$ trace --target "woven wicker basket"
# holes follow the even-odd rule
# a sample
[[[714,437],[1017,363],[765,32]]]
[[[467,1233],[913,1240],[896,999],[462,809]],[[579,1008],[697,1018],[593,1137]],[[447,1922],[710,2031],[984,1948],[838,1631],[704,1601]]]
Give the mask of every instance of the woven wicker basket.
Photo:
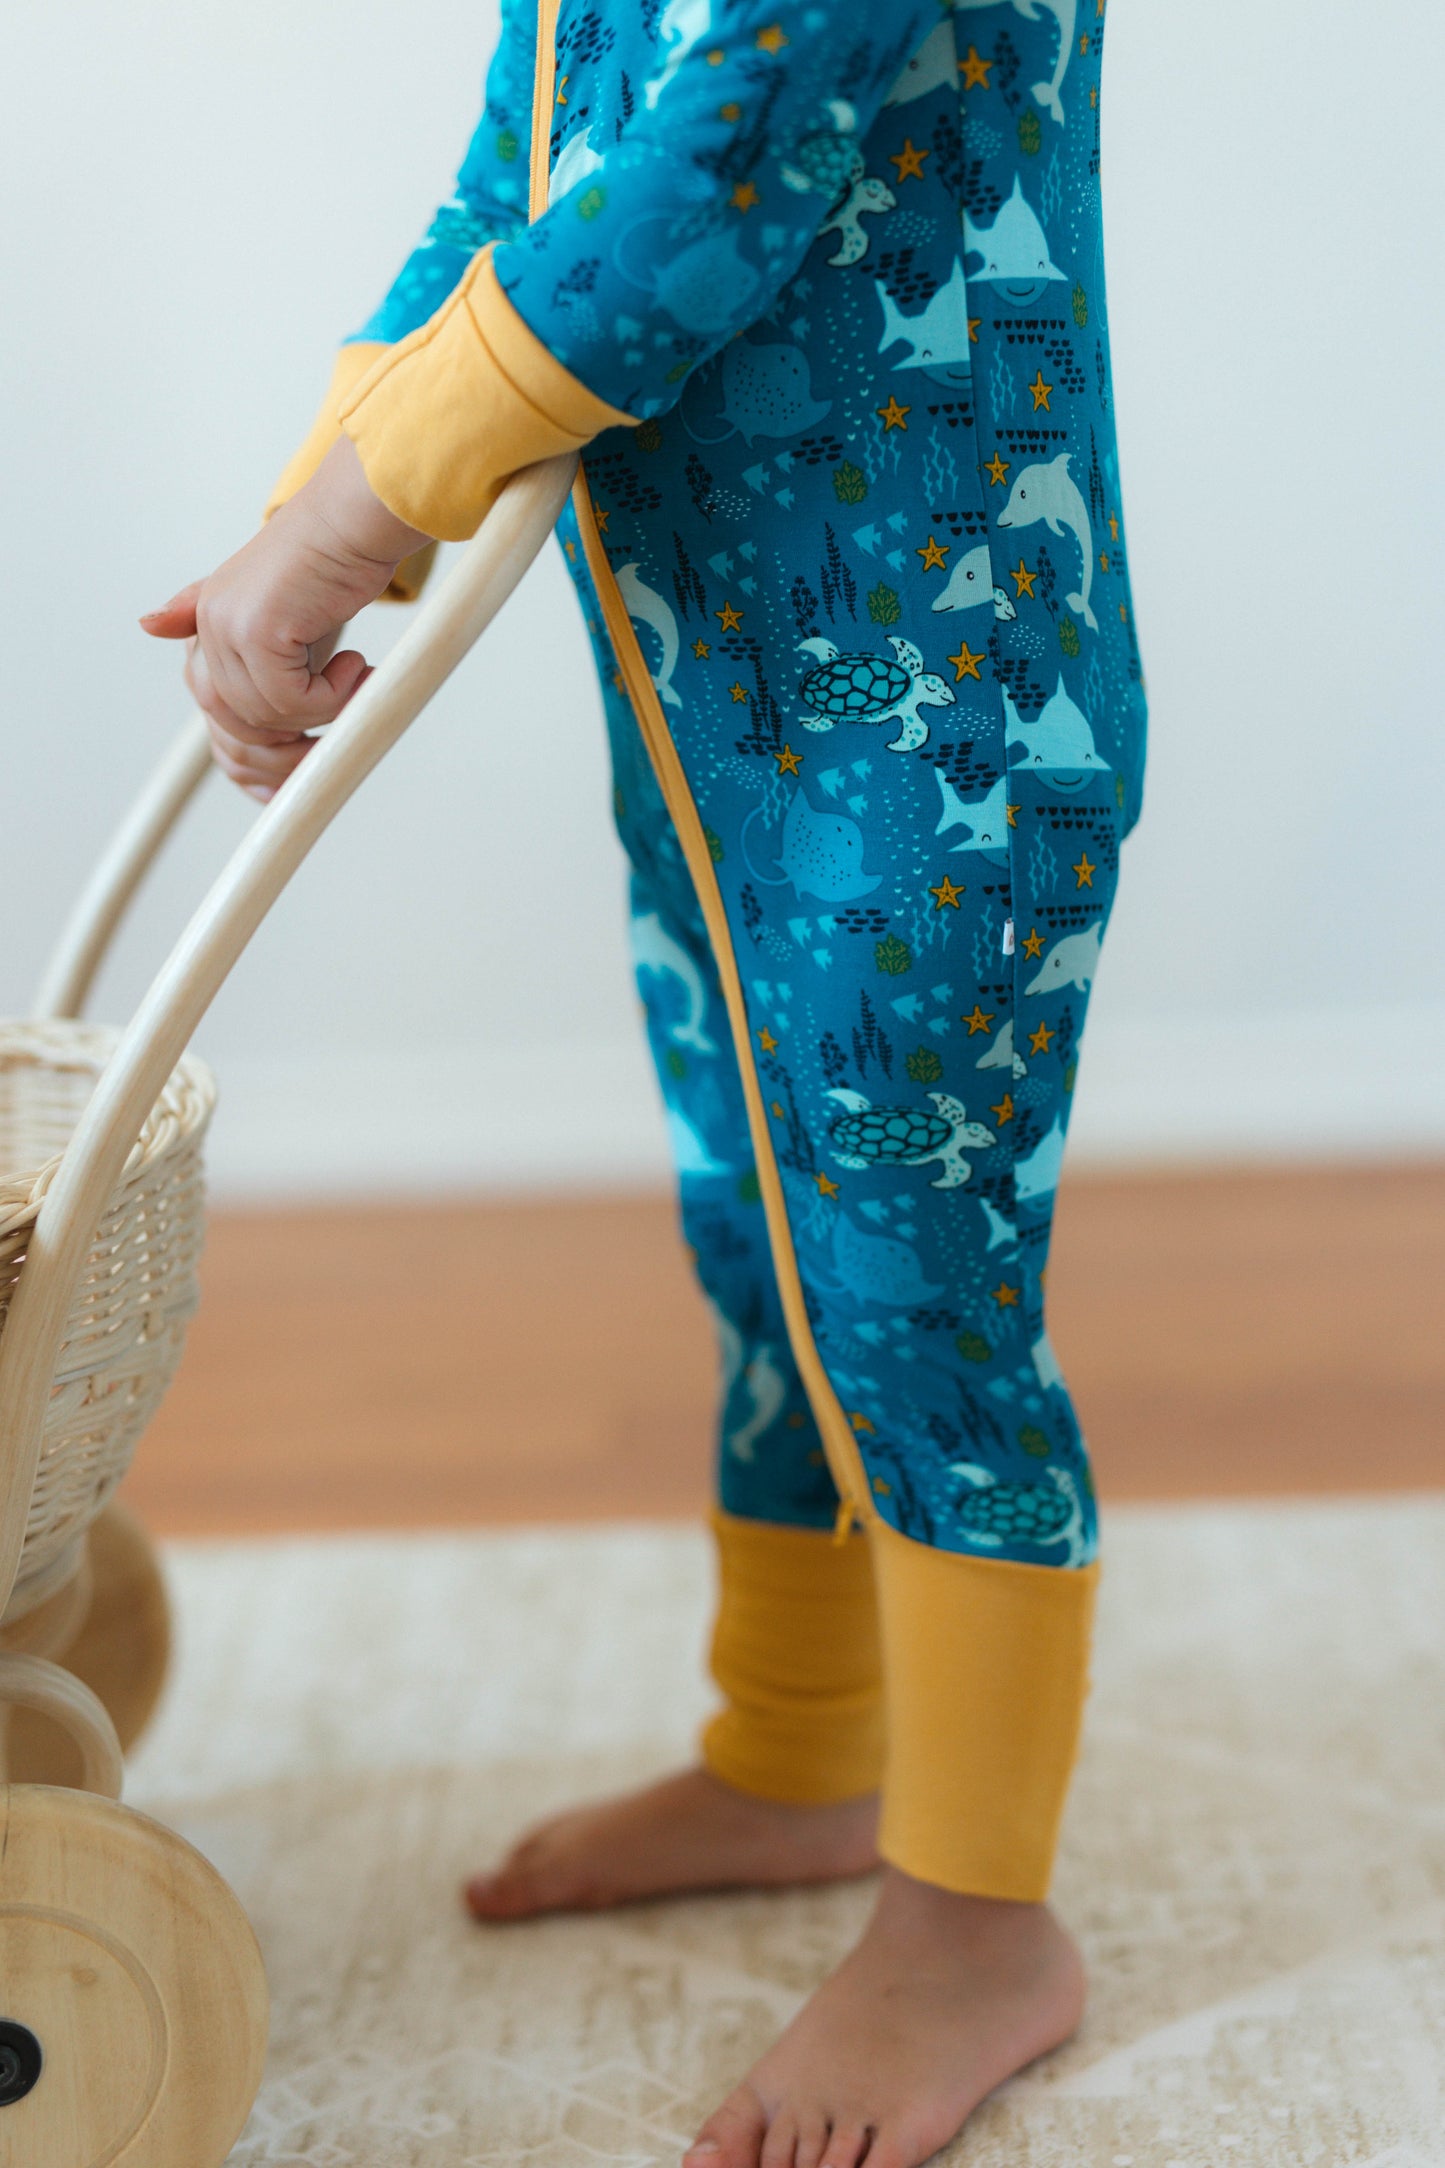
[[[72,1573],[84,1533],[118,1484],[179,1362],[187,1324],[198,1302],[197,1263],[205,1229],[201,1144],[214,1105],[215,1083],[205,1063],[187,1054],[170,1076],[129,1157],[91,1246],[62,1333],[17,1584],[33,1604]],[[23,1266],[27,1242],[66,1145],[119,1035],[106,1028],[66,1019],[0,1023],[0,1331]]]

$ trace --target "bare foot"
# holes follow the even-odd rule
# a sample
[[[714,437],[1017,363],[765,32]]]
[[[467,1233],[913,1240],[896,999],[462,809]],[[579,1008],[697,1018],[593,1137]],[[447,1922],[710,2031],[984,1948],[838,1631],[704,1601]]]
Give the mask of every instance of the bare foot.
[[[955,2136],[974,2107],[1010,2074],[1070,2036],[1080,2020],[1086,1988],[1079,1950],[1045,1906],[952,1894],[889,1869],[874,1916],[860,1943],[704,2127],[684,2158],[689,2168],[856,2168],[866,2154],[866,2168],[915,2168]]]
[[[876,1865],[876,1795],[827,1806],[787,1806],[748,1795],[697,1767],[613,1800],[568,1811],[526,1834],[496,1871],[476,1876],[466,1887],[467,1907],[482,1921],[511,1920],[560,1909],[595,1909],[667,1894],[824,1881],[862,1874]]]

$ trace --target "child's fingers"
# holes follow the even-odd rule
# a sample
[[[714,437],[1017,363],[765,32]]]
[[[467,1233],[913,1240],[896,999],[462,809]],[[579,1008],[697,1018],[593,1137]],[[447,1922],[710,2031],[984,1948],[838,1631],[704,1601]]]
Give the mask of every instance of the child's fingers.
[[[262,787],[269,796],[308,752],[311,741],[295,733],[278,734],[258,731],[235,716],[215,690],[199,646],[193,650],[186,672],[187,681],[206,717],[214,761],[231,780],[254,794]]]
[[[234,735],[226,726],[212,718],[207,718],[213,748],[218,754],[223,753],[239,767],[244,768],[252,779],[278,782],[290,774],[310,750],[315,741],[305,736],[263,746]]]
[[[361,685],[372,673],[370,666],[359,650],[344,650],[331,658],[320,674],[328,681],[337,696],[338,708],[344,707]]]
[[[227,779],[248,794],[263,802],[268,802],[280,786],[278,781],[269,780],[264,782],[256,778],[243,764],[236,762],[213,746],[213,758],[215,766]]]
[[[212,755],[216,765],[233,781],[248,789],[263,787],[269,792],[279,787],[312,749],[313,740],[301,738],[268,749],[255,746],[233,737],[212,718],[208,718]]]
[[[213,696],[204,711],[214,750],[246,769],[253,779],[279,781],[294,768],[313,742],[303,735],[294,733],[280,734],[257,731],[232,713],[223,702]]]
[[[231,780],[256,795],[270,795],[291,774],[312,748],[315,739],[293,730],[280,731],[256,726],[237,714],[216,690],[199,646],[193,653],[187,673],[192,690],[206,714],[216,763]],[[354,650],[332,659],[332,685],[341,706],[371,672],[363,657]]]
[[[197,634],[196,605],[203,582],[197,581],[183,589],[160,609],[144,614],[139,621],[142,629],[150,636],[169,639],[188,638]]]
[[[239,716],[217,687],[209,662],[202,647],[197,642],[191,649],[183,674],[185,681],[193,696],[210,721],[224,730],[239,743],[264,747],[294,743],[302,734],[288,726],[277,730],[251,724]]]
[[[234,714],[257,729],[276,731],[313,731],[334,720],[366,668],[364,658],[351,650],[332,657],[323,671],[314,674],[307,665],[304,649],[285,656],[254,646],[226,645],[208,655],[215,686]]]

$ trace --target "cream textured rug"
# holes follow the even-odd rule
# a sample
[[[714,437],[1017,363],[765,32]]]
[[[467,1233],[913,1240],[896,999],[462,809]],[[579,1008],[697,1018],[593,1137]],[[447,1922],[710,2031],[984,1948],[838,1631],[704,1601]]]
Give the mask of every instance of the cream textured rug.
[[[817,1893],[698,1900],[481,1932],[457,1908],[457,1881],[538,1811],[669,1766],[684,1751],[706,1701],[700,1663],[711,1571],[702,1536],[665,1529],[610,1529],[178,1546],[170,1553],[184,1656],[164,1716],[133,1771],[129,1799],[175,1823],[218,1862],[246,1903],[267,1955],[276,2003],[269,2077],[233,2162],[248,2168],[620,2168],[673,2160],[699,2121],[846,1947],[870,1903],[866,1883]],[[1113,1512],[1108,1523],[1097,1683],[1055,1896],[1092,1960],[1094,2000],[1079,2038],[994,2096],[948,2159],[986,2168],[1445,2168],[1445,1497]]]

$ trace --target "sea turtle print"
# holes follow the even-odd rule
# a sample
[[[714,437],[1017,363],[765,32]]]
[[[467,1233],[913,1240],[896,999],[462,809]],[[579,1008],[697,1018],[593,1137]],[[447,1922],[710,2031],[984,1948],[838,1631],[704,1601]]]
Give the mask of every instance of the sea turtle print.
[[[838,248],[827,260],[831,268],[859,263],[868,250],[868,237],[861,224],[863,214],[880,215],[895,208],[897,198],[884,179],[866,174],[864,154],[847,133],[855,124],[851,108],[841,104],[835,109],[836,129],[807,136],[780,170],[783,183],[800,192],[814,190],[827,199],[831,209],[818,228],[819,234],[835,232],[840,236]]]
[[[958,1508],[959,1523],[983,1549],[1066,1547],[1068,1564],[1079,1564],[1086,1554],[1087,1534],[1078,1488],[1072,1473],[1062,1468],[1049,1468],[1044,1482],[1007,1481],[976,1463],[954,1463],[951,1470],[967,1487]]]
[[[836,1088],[827,1095],[849,1110],[829,1125],[836,1162],[847,1169],[858,1170],[881,1164],[917,1167],[937,1160],[944,1171],[930,1185],[937,1189],[956,1188],[969,1180],[972,1164],[962,1156],[965,1146],[975,1150],[988,1149],[996,1143],[995,1133],[980,1123],[969,1120],[962,1102],[945,1092],[928,1093],[936,1112],[906,1107],[876,1107],[856,1090]]]
[[[896,660],[869,654],[841,654],[831,641],[818,635],[799,642],[799,649],[816,657],[816,667],[805,675],[798,688],[799,697],[812,712],[802,718],[804,728],[817,732],[829,730],[839,721],[879,724],[895,721],[899,726],[898,736],[888,741],[888,750],[903,753],[920,748],[929,738],[929,724],[917,713],[921,706],[952,706],[956,696],[940,675],[925,672],[923,654],[913,643],[899,636],[889,636]]]
[[[640,940],[640,990],[676,1153],[686,1239],[708,1298],[734,1337],[718,1464],[723,1507],[746,1519],[828,1529],[839,1502],[803,1376],[829,1381],[857,1444],[855,1480],[893,1527],[934,1548],[1059,1567],[1092,1557],[1096,1525],[1083,1436],[1062,1379],[1037,1363],[1055,1182],[1123,840],[1141,809],[1144,726],[1103,272],[1099,129],[1104,12],[1055,3],[939,6],[939,0],[670,0],[667,7],[559,0],[547,159],[558,186],[528,202],[537,0],[502,0],[502,44],[456,194],[359,338],[405,340],[443,304],[487,241],[506,300],[564,371],[627,419],[583,446],[583,486],[559,533],[594,645]],[[754,1404],[743,1383],[767,1357],[769,1392]],[[800,1367],[789,1342],[803,1315],[813,1346]],[[566,858],[537,806],[537,849]],[[600,907],[560,879],[561,909]]]

